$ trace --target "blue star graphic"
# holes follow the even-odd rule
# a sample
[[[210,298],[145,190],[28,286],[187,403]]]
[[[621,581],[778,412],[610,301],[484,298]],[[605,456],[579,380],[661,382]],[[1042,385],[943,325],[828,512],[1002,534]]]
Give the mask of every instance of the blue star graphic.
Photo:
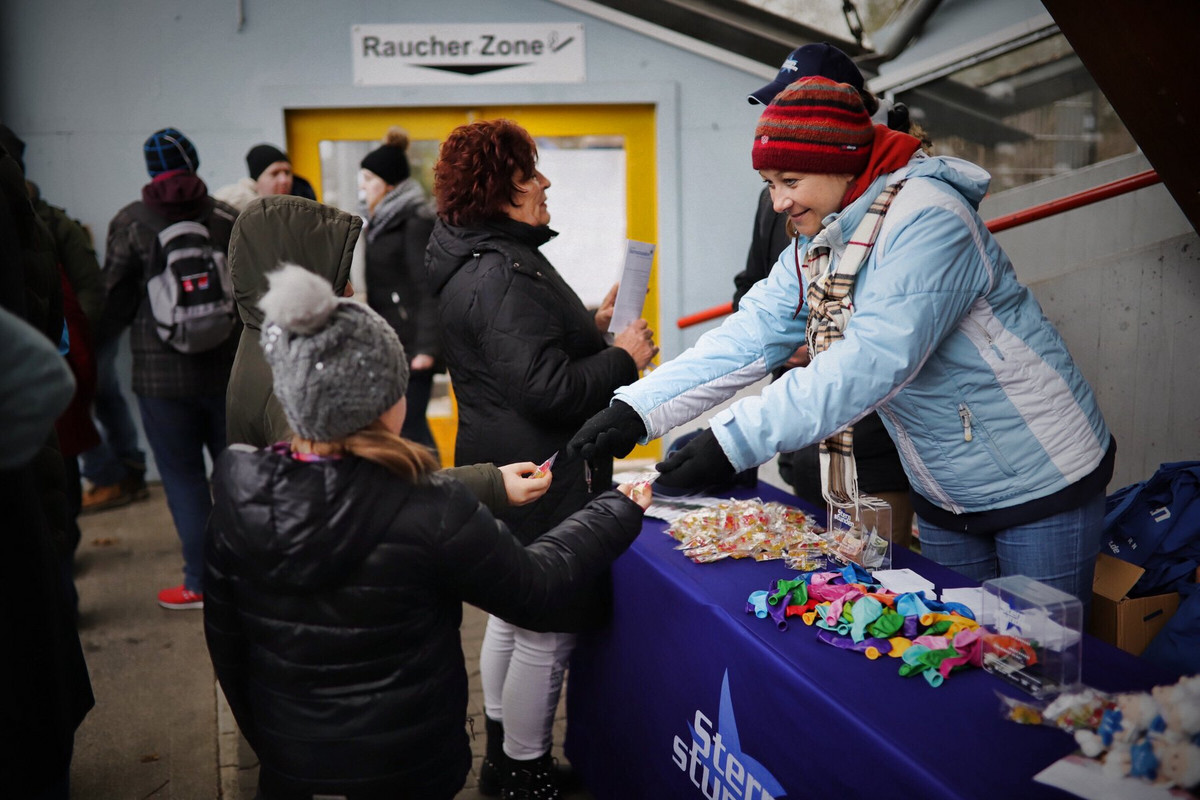
[[[726,758],[733,757],[745,768],[747,774],[752,775],[766,791],[776,798],[786,796],[785,790],[768,770],[755,759],[742,751],[728,683],[728,670],[723,676],[716,732],[720,735],[722,745],[727,753]],[[692,735],[694,744],[699,745],[702,740],[690,722],[688,728]],[[713,764],[714,753],[707,758],[707,766],[713,767],[715,772],[721,772],[718,765]]]

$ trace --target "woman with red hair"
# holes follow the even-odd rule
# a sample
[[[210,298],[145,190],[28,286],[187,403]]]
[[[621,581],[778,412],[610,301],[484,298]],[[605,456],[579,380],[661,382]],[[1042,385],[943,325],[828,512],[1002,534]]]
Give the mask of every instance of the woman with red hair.
[[[550,490],[536,503],[506,511],[501,517],[523,542],[530,543],[611,485],[612,459],[586,461],[565,455],[566,442],[583,421],[606,406],[614,390],[636,380],[658,350],[645,320],[633,321],[608,344],[605,335],[612,312],[612,294],[599,311],[590,311],[538,248],[553,237],[545,194],[551,183],[537,168],[537,147],[527,131],[510,120],[478,121],[455,129],[442,145],[433,175],[438,215],[426,256],[431,285],[438,299],[443,350],[460,410],[454,463],[542,461],[557,453]],[[493,615],[489,620],[480,658],[489,748],[480,776],[480,792],[512,798],[558,798],[550,755],[551,727],[575,631],[605,623],[611,591],[607,574],[542,631],[521,629]]]

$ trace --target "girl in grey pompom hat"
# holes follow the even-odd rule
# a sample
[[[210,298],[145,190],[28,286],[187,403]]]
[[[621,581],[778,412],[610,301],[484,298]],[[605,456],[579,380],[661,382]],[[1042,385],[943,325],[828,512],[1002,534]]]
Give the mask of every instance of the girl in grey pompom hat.
[[[382,317],[362,303],[335,296],[328,281],[298,266],[289,263],[268,276],[270,288],[259,302],[265,316],[261,339],[265,357],[273,372],[275,392],[293,429],[301,438],[323,442],[337,441],[369,425],[404,398],[409,376],[406,355],[396,334]]]
[[[218,455],[213,475],[213,509],[206,532],[205,637],[217,677],[239,727],[260,758],[259,797],[412,797],[453,800],[464,784],[473,760],[463,723],[468,708],[468,683],[459,629],[464,601],[523,626],[547,625],[637,537],[651,495],[628,486],[596,495],[588,505],[525,547],[458,477],[442,474],[428,449],[398,436],[404,419],[407,364],[391,326],[365,305],[336,296],[326,280],[290,264],[272,275],[264,299],[263,353],[274,375],[275,392],[296,435],[266,449],[235,443]],[[523,477],[538,465],[526,462],[492,469],[528,489],[507,495],[514,505],[543,496],[552,477]]]

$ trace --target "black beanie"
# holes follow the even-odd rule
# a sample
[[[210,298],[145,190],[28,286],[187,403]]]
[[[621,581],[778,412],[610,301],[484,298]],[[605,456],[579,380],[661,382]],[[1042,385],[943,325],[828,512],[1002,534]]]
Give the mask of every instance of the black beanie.
[[[403,147],[385,144],[368,154],[361,162],[360,166],[376,175],[387,184],[393,186],[397,185],[410,176],[410,167]]]
[[[260,144],[250,149],[246,156],[246,161],[251,179],[255,180],[272,164],[281,161],[291,163],[286,153],[269,144]]]

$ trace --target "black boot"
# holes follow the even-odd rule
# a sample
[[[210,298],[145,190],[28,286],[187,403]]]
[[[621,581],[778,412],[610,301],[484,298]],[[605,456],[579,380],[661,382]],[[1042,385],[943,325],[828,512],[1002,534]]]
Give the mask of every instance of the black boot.
[[[518,761],[509,759],[510,771],[503,789],[503,800],[562,800],[556,775],[555,764],[550,752],[540,757],[529,761]]]
[[[485,716],[486,752],[480,768],[478,787],[479,794],[492,797],[501,795],[504,779],[510,769],[509,759],[503,752],[504,734],[503,724]]]

